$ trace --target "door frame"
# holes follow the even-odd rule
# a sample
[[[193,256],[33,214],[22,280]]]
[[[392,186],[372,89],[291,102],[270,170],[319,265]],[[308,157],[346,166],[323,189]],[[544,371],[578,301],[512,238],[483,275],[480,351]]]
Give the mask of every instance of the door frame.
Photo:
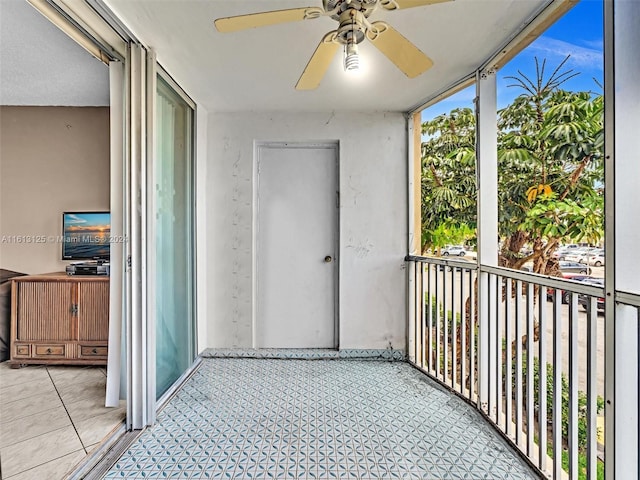
[[[339,351],[340,345],[340,298],[339,294],[340,290],[340,215],[341,211],[340,194],[340,141],[295,142],[269,141],[254,141],[252,182],[253,188],[252,213],[252,348],[257,348],[258,343],[257,336],[258,320],[257,316],[258,282],[257,270],[259,230],[258,226],[259,216],[259,204],[258,199],[259,181],[258,168],[261,150],[270,148],[279,149],[288,148],[295,149],[316,148],[329,149],[334,151],[335,161],[335,193],[336,211],[334,223],[334,277],[333,281],[334,289],[334,302],[333,323],[334,333],[333,348]]]

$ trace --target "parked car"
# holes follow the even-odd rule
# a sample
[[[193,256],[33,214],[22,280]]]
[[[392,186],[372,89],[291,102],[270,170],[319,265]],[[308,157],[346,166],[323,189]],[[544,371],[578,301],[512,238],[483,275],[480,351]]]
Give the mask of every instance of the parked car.
[[[576,273],[563,273],[562,278],[573,281],[580,282],[587,281],[591,280],[595,278],[588,275]],[[564,304],[568,304],[569,302],[571,292],[566,290],[561,290],[561,302]],[[548,287],[546,292],[547,294],[547,300],[550,301],[552,300],[555,292],[555,288]]]
[[[561,248],[557,250],[552,254],[552,257],[560,261],[565,260],[566,255],[570,253],[572,251],[571,250],[563,248]]]
[[[580,294],[578,297],[578,303],[586,312],[588,309],[588,305],[590,300],[589,296]],[[604,287],[604,279],[595,278],[585,283],[593,284],[591,285],[597,286]],[[596,302],[598,311],[604,311],[605,307],[605,301],[603,297],[599,297]]]
[[[590,275],[592,270],[589,266],[577,262],[565,261],[560,261],[559,266],[561,273],[578,273],[588,275]]]
[[[603,256],[604,254],[604,249],[596,248],[590,248],[584,253],[578,261],[585,264],[589,264],[589,258],[600,254]]]
[[[573,262],[586,263],[586,258],[596,249],[590,248],[581,248],[579,249],[575,249],[571,251],[564,256],[564,260]]]
[[[464,246],[446,246],[442,249],[441,254],[443,256],[465,256],[467,252]]]
[[[598,267],[603,266],[605,262],[605,258],[603,253],[599,253],[597,254],[588,256],[586,261],[587,265],[592,265]]]

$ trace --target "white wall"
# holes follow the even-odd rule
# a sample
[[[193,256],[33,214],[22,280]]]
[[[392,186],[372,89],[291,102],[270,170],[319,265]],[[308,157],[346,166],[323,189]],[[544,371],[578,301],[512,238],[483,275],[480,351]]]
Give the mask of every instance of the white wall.
[[[208,117],[208,157],[206,186],[207,240],[207,347],[251,347],[252,329],[253,162],[255,141],[271,141],[292,142],[338,140],[340,144],[340,320],[340,348],[405,348],[406,308],[406,278],[404,269],[407,239],[407,160],[406,121],[401,113],[340,114],[266,113],[215,113]]]

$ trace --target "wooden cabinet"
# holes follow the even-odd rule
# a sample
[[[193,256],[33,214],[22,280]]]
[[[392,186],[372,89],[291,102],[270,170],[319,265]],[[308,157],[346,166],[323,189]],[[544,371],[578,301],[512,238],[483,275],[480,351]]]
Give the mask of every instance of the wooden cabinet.
[[[12,280],[11,350],[10,365],[17,366],[24,364],[61,364],[106,365],[108,337],[109,303],[109,278],[102,276],[69,276],[64,274],[44,275],[19,277]]]

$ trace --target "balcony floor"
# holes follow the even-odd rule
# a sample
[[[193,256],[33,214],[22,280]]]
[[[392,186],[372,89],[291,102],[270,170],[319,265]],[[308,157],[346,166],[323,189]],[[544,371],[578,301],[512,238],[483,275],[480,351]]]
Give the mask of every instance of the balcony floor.
[[[158,415],[158,423],[143,433],[108,472],[105,478],[141,479],[146,478],[305,479],[536,479],[540,478],[473,408],[406,363],[396,361],[329,359],[315,360],[259,358],[205,358],[191,377]]]

